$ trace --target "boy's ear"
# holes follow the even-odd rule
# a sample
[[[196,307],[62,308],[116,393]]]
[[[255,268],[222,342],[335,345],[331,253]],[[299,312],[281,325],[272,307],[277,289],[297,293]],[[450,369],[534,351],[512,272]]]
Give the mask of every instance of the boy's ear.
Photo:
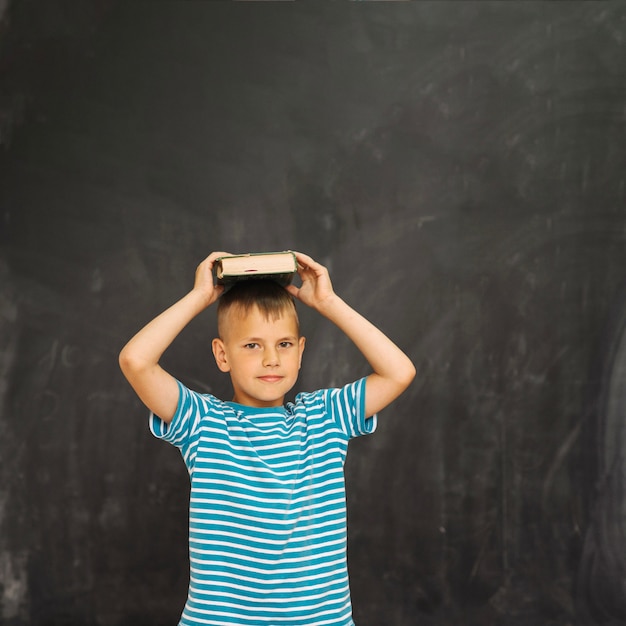
[[[299,345],[299,368],[301,367],[303,354],[305,346],[306,340],[305,336],[301,336],[298,343]]]
[[[225,347],[223,342],[220,338],[215,338],[212,342],[212,349],[215,360],[218,367],[222,372],[230,372],[230,367],[226,355]]]

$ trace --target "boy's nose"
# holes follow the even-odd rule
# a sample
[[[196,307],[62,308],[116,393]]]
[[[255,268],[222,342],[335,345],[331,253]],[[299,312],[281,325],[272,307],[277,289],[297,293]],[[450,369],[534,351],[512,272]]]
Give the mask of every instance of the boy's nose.
[[[272,349],[265,349],[263,357],[263,366],[274,366],[279,364],[279,359],[277,350]]]

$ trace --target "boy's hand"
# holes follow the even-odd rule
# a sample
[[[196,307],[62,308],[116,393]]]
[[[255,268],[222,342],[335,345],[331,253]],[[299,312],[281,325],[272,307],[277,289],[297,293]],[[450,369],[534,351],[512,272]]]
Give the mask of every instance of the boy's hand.
[[[298,273],[301,279],[302,284],[299,288],[294,285],[290,285],[286,287],[289,293],[305,304],[313,308],[318,310],[323,307],[325,303],[329,302],[335,295],[329,275],[328,270],[309,256],[299,252],[294,252],[298,263]]]
[[[198,265],[195,274],[194,291],[202,295],[205,300],[207,308],[217,300],[224,290],[223,286],[214,284],[213,269],[217,259],[224,256],[232,256],[228,253],[224,252],[212,252],[207,258]]]

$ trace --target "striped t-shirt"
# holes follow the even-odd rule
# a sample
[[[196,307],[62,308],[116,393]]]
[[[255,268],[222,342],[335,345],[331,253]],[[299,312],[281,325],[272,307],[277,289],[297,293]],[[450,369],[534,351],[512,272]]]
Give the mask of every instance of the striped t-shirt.
[[[179,447],[191,478],[189,525],[190,582],[187,602],[179,626],[353,626],[347,566],[346,500],[343,470],[349,438],[375,431],[377,417],[365,418],[365,378],[344,387],[300,394],[284,407],[257,408],[221,401],[209,394],[195,393],[179,383],[179,400],[176,414],[169,425],[153,415],[149,425],[154,435]]]

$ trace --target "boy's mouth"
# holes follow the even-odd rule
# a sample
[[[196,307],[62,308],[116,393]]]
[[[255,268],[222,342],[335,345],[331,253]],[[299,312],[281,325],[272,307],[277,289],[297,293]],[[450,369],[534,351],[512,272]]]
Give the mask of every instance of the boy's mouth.
[[[280,381],[284,378],[283,377],[278,375],[264,375],[266,376],[262,376],[258,377],[261,381],[269,383],[275,383]]]

